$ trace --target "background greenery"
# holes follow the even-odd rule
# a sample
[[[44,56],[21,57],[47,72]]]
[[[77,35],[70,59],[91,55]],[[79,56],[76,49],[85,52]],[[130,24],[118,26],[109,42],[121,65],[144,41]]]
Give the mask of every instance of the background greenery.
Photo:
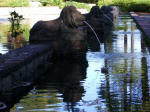
[[[115,6],[119,6],[122,11],[130,11],[145,12],[150,12],[150,0],[98,0],[98,4],[100,7],[104,5],[110,6],[115,5]]]
[[[29,2],[33,2],[37,1],[41,3],[43,7],[44,6],[58,6],[62,8],[67,5],[73,5],[77,7],[78,8],[85,8],[89,10],[90,8],[88,4],[89,3],[93,3],[99,5],[100,7],[104,5],[109,6],[116,5],[114,6],[119,6],[122,12],[123,11],[129,11],[146,12],[150,12],[150,0],[0,0],[0,7],[16,7],[29,6]]]
[[[29,6],[29,0],[0,0],[0,7],[16,7]]]
[[[63,0],[66,1],[73,1],[85,3],[97,3],[99,1],[97,0]]]

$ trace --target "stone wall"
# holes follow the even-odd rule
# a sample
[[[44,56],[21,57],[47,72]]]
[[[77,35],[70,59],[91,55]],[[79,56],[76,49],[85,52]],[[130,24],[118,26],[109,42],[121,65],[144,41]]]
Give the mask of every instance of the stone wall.
[[[37,45],[27,45],[21,48],[11,51],[4,55],[0,56],[0,93],[2,94],[3,92],[11,90],[19,87],[28,86],[40,75],[47,71],[48,68],[50,67],[51,63],[50,61],[52,56],[52,49],[50,45],[39,44]]]

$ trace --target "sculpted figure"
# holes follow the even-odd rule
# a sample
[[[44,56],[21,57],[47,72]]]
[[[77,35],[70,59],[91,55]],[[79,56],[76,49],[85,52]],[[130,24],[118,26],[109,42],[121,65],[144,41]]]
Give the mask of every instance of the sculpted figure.
[[[60,14],[60,17],[54,20],[46,21],[40,21],[35,24],[30,31],[30,35],[29,39],[30,43],[34,43],[49,42],[52,46],[56,54],[57,53],[67,54],[74,51],[83,50],[85,49],[85,45],[84,44],[86,39],[85,38],[85,33],[82,28],[79,27],[82,25],[83,25],[83,20],[84,22],[85,18],[74,6],[67,6],[63,8]]]
[[[62,33],[67,32],[72,32],[72,30],[77,29],[78,26],[82,25],[85,18],[84,17],[74,6],[68,6],[63,8],[60,14],[60,17],[54,20],[46,21],[39,21],[34,25],[30,31],[30,39],[29,37],[30,42],[38,42],[47,41],[51,41],[56,39],[56,37],[59,37]]]
[[[93,6],[90,11],[90,12],[84,15],[86,19],[86,20],[96,32],[102,34],[100,33],[104,31],[103,30],[107,23],[107,19],[104,17],[103,13],[100,9],[99,6]],[[89,32],[91,32],[90,28],[88,31]]]
[[[107,32],[110,32],[114,25],[115,19],[117,19],[119,14],[119,8],[115,6],[102,6],[100,9],[99,6],[93,6],[90,11],[90,12],[84,15],[86,19],[87,22],[91,25],[94,30],[95,31],[96,31],[100,38],[101,37],[107,37],[105,36],[109,33]],[[91,32],[90,30],[87,32]]]

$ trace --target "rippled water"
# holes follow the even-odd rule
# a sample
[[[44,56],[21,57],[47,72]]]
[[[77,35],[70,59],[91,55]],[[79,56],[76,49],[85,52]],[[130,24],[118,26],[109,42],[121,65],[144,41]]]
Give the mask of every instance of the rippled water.
[[[91,49],[93,48],[89,48],[84,61],[75,62],[63,61],[54,63],[47,74],[43,74],[40,79],[29,92],[14,105],[10,110],[10,112],[74,112],[125,112],[129,111],[138,112],[144,111],[146,112],[150,111],[150,96],[149,91],[150,77],[149,79],[150,63],[149,50],[144,43],[141,32],[136,28],[136,25],[133,21],[129,16],[124,15],[119,17],[118,23],[112,33],[111,37],[103,41],[96,51]]]

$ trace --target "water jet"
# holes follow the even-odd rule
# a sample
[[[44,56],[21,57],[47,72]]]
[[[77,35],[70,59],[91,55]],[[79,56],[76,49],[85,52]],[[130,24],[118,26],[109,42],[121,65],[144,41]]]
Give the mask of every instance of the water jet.
[[[85,24],[91,29],[95,36],[100,46],[100,41],[96,33],[92,27],[88,22],[84,21]]]

